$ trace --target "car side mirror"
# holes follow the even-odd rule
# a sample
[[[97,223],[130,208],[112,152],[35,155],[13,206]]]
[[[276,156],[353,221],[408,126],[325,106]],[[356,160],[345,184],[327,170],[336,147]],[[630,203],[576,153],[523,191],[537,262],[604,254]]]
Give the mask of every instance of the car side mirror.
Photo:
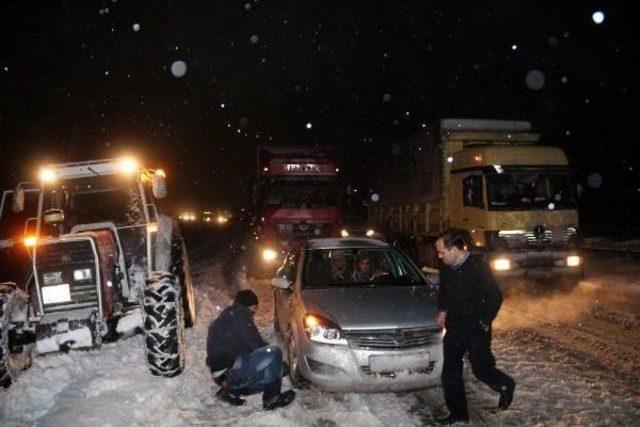
[[[161,199],[167,196],[166,178],[163,170],[157,170],[153,175],[151,182],[152,186],[152,193],[156,199]]]
[[[12,205],[12,211],[15,213],[19,213],[24,211],[25,205],[25,192],[22,187],[18,186],[13,194]]]
[[[287,276],[284,276],[280,277],[276,277],[272,279],[272,286],[279,289],[290,289],[291,285],[291,282],[285,277]]]

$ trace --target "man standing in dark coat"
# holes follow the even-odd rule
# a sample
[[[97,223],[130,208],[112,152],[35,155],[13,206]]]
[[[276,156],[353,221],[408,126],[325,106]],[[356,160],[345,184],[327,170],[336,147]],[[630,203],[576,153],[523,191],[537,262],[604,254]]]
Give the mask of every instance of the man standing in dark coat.
[[[503,410],[508,408],[513,398],[515,383],[513,379],[495,367],[495,360],[491,350],[491,324],[497,314],[502,302],[502,296],[488,264],[483,258],[470,254],[466,249],[464,238],[460,232],[453,230],[446,230],[436,242],[436,247],[439,257],[444,264],[440,270],[440,287],[438,301],[438,323],[441,328],[446,328],[443,346],[444,358],[442,381],[446,405],[450,412],[449,416],[438,421],[442,424],[449,424],[468,421],[467,404],[463,379],[463,356],[467,353],[474,375],[481,381],[500,394],[498,409]]]
[[[295,393],[292,389],[281,394],[281,385],[284,368],[281,349],[277,346],[271,346],[263,340],[253,320],[254,313],[258,305],[258,298],[252,290],[242,290],[237,293],[234,303],[225,309],[209,327],[207,342],[207,362],[214,380],[220,387],[217,396],[219,400],[238,406],[246,402],[240,396],[262,393],[263,409],[270,410],[288,405],[295,399]]]

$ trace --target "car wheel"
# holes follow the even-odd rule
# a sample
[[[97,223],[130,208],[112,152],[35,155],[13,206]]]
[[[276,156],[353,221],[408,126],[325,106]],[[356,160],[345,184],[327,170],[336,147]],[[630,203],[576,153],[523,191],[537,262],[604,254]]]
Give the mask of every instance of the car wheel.
[[[293,332],[290,332],[287,341],[287,359],[289,366],[290,371],[289,376],[293,387],[301,389],[308,387],[309,383],[300,373],[299,361],[295,339],[293,336]]]

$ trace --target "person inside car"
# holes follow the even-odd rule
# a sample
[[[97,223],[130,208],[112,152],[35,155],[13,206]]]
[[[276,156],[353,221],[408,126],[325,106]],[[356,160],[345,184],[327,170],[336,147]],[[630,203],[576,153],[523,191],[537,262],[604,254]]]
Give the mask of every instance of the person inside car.
[[[364,283],[373,281],[379,278],[388,274],[389,273],[375,267],[369,254],[365,253],[361,253],[357,256],[356,263],[356,267],[352,275],[353,282],[358,283]]]

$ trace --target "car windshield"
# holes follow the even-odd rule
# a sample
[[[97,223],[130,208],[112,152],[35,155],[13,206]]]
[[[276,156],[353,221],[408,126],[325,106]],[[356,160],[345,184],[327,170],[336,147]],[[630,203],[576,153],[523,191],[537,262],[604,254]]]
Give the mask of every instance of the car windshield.
[[[329,249],[309,250],[306,255],[304,265],[303,281],[302,286],[306,288],[313,287],[332,287],[362,285],[373,286],[405,285],[426,284],[425,280],[415,266],[408,258],[398,251],[393,249],[352,248],[346,249]]]
[[[568,171],[530,170],[520,170],[518,171],[506,171],[502,173],[487,174],[488,202],[490,210],[521,210],[544,209],[575,209],[576,205],[574,193],[572,189],[570,177]]]

